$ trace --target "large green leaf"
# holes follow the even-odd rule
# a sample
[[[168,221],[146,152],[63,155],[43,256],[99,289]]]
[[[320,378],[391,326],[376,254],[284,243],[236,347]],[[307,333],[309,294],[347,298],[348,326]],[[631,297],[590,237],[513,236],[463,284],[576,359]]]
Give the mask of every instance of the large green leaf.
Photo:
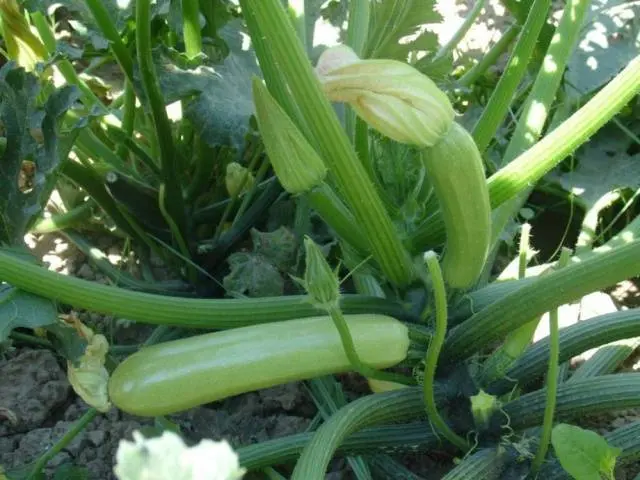
[[[613,190],[627,188],[636,189],[640,188],[640,154],[634,153],[634,141],[624,132],[614,125],[609,125],[603,129],[576,153],[577,164],[574,169],[568,172],[554,171],[547,178],[558,181],[564,189],[575,194],[578,200],[588,209],[603,195]],[[637,120],[634,124],[628,126],[632,131],[640,128],[640,124]]]
[[[602,476],[607,479],[613,480],[616,459],[622,450],[609,446],[605,439],[596,433],[576,426],[565,424],[559,424],[552,429],[552,443],[555,453],[563,468],[576,480],[601,480]]]
[[[0,159],[0,183],[3,187],[0,191],[0,243],[19,244],[30,223],[38,216],[48,199],[55,182],[55,176],[61,157],[65,156],[70,144],[60,141],[58,131],[63,114],[78,100],[79,92],[75,87],[66,87],[52,92],[43,106],[39,106],[38,99],[41,94],[38,78],[9,62],[0,71],[0,119],[3,125],[6,139],[6,147]],[[20,189],[19,180],[24,160],[33,162],[35,169],[29,190]]]
[[[161,47],[154,50],[154,59],[166,104],[190,98],[183,113],[193,124],[201,138],[210,146],[228,145],[240,150],[249,129],[249,120],[253,112],[251,81],[252,75],[261,76],[254,51],[243,46],[243,35],[241,23],[236,20],[228,24],[218,32],[228,46],[229,53],[221,64],[213,65],[203,65],[193,68],[177,52]]]
[[[366,51],[366,58],[391,58],[406,61],[410,52],[434,52],[438,47],[437,36],[433,33],[424,30],[424,26],[428,24],[439,23],[443,18],[434,8],[435,0],[383,0],[376,2],[372,2],[371,21]],[[409,37],[410,41],[403,41]]]
[[[585,23],[578,45],[568,64],[566,79],[574,88],[574,92],[580,96],[590,94],[601,87],[617,75],[640,51],[640,0],[593,0],[590,13]]]
[[[0,284],[0,343],[6,341],[10,332],[14,329],[19,327],[34,328],[52,324],[57,321],[57,310],[55,305],[52,301],[17,289],[5,284]]]

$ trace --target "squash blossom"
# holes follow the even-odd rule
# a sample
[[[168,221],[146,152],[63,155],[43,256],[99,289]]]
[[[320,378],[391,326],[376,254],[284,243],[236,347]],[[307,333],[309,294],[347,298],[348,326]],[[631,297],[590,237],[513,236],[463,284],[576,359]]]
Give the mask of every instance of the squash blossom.
[[[28,71],[32,71],[38,62],[42,62],[47,57],[47,53],[43,43],[31,30],[27,21],[20,11],[20,8],[16,0],[0,0],[0,18],[2,22],[3,36],[6,48],[9,58]]]
[[[317,308],[328,311],[338,307],[340,296],[340,284],[336,270],[332,270],[320,249],[310,237],[305,237],[304,242],[306,262],[306,266],[302,283],[310,298],[311,303]]]
[[[68,379],[75,392],[87,403],[101,412],[107,412],[111,407],[108,397],[107,388],[109,375],[104,365],[109,348],[108,342],[104,335],[95,333],[78,320],[76,326],[81,336],[85,338],[88,343],[84,353],[76,362],[67,361],[67,368]]]
[[[425,147],[432,147],[447,133],[453,122],[455,113],[447,96],[432,80],[408,64],[399,61],[380,59],[360,59],[349,47],[338,46],[326,50],[320,57],[316,70],[324,91],[331,101],[348,103],[358,116],[379,132],[395,141]]]
[[[253,95],[257,122],[265,148],[272,166],[283,188],[291,194],[298,194],[307,192],[322,183],[327,173],[327,169],[323,161],[286,113],[271,95],[260,79],[254,77],[253,84]]]
[[[251,189],[255,183],[255,179],[252,173],[248,169],[236,162],[230,162],[226,168],[225,183],[227,191],[230,196],[234,197],[242,195]]]

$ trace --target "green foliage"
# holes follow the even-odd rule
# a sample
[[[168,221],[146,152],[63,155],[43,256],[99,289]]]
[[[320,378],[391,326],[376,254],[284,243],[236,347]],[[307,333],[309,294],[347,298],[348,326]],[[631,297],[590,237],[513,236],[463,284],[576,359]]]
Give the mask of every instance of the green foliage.
[[[66,158],[68,145],[61,141],[59,129],[61,117],[78,99],[78,91],[72,87],[67,87],[54,91],[42,105],[39,101],[42,92],[37,76],[28,73],[8,62],[0,71],[0,115],[4,128],[6,140],[6,146],[0,160],[0,183],[3,187],[0,191],[0,243],[19,244],[31,222],[37,218],[48,199],[55,184],[55,175],[61,159]],[[25,160],[33,163],[34,171],[29,188],[20,188],[20,178]]]
[[[282,273],[286,272],[294,262],[297,246],[293,235],[285,226],[273,232],[262,232],[252,229],[251,234],[253,242],[253,252],[239,252],[231,254],[228,259],[230,273],[224,277],[223,285],[228,292],[237,295],[246,294],[251,297],[266,297],[282,295],[284,293],[285,283]]]
[[[369,38],[367,44],[365,58],[392,58],[406,61],[410,53],[418,51],[427,52],[434,52],[438,46],[437,36],[430,32],[422,31],[422,27],[427,24],[439,23],[442,19],[441,15],[434,9],[435,1],[431,0],[410,0],[399,2],[392,0],[383,0],[379,2],[372,2],[372,14]],[[401,42],[402,38],[417,35],[411,42]]]
[[[603,437],[592,431],[568,424],[560,424],[555,426],[552,432],[552,443],[557,457],[563,468],[577,480],[601,480],[601,475],[610,480],[614,480],[614,470],[617,458],[622,450],[610,446]]]
[[[640,3],[624,0],[592,0],[591,5],[591,12],[582,31],[578,46],[569,62],[566,80],[570,86],[569,92],[572,97],[579,97],[592,94],[613,78],[622,68],[640,52]]]
[[[55,303],[48,299],[22,291],[5,284],[0,284],[0,343],[6,341],[11,331],[16,328],[34,328],[41,327],[55,323],[57,320],[57,309]]]
[[[587,210],[591,207],[604,195],[613,190],[629,188],[636,191],[640,186],[640,153],[631,154],[635,141],[624,131],[613,124],[604,128],[576,153],[575,168],[567,172],[555,171],[548,177],[558,181],[564,189],[575,194],[577,199]],[[631,120],[630,131],[636,131],[640,126],[640,122]]]

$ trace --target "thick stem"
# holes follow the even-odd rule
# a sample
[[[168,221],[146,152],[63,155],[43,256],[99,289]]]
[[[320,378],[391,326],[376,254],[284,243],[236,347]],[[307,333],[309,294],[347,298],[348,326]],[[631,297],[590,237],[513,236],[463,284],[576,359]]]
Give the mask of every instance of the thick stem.
[[[0,279],[18,288],[37,295],[56,300],[60,303],[101,313],[113,315],[131,320],[160,325],[165,324],[197,328],[229,328],[318,315],[322,313],[306,302],[306,296],[273,297],[254,299],[189,299],[136,292],[86,281],[53,272],[4,252],[0,250]],[[344,313],[378,313],[401,318],[409,316],[401,305],[385,299],[344,295],[340,303]]]
[[[586,294],[612,285],[623,280],[640,274],[640,264],[636,261],[640,254],[640,239],[612,250],[594,255],[579,263],[573,263],[565,268],[552,272],[529,283],[493,303],[453,329],[446,340],[444,355],[448,362],[454,362],[482,349],[493,341],[499,339],[537,316]]]
[[[182,0],[183,31],[186,54],[188,58],[193,58],[200,54],[202,50],[202,40],[199,19],[199,4],[198,0]]]
[[[408,285],[413,277],[412,263],[381,200],[342,128],[331,105],[322,92],[319,82],[279,0],[242,0],[241,5],[246,16],[253,16],[254,20],[248,23],[250,28],[257,23],[260,27],[260,32],[251,31],[253,39],[258,34],[262,34],[285,78],[302,116],[312,132],[315,146],[334,176],[340,190],[371,246],[373,256],[390,282],[400,286]]]

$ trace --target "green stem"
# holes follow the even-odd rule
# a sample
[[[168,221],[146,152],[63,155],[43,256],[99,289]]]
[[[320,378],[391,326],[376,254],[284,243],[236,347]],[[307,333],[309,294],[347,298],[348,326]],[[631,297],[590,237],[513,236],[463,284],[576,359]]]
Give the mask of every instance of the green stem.
[[[467,441],[455,433],[441,416],[437,409],[434,386],[439,355],[445,340],[447,325],[447,300],[445,286],[437,256],[434,252],[429,251],[424,256],[431,280],[433,290],[435,307],[435,330],[426,354],[423,387],[425,406],[429,420],[435,427],[435,431],[439,432],[450,442],[465,452],[469,447]]]
[[[58,60],[58,68],[68,84],[77,86],[81,91],[83,100],[86,106],[90,107],[94,105],[102,105],[101,101],[97,97],[84,81],[80,79],[70,61],[66,59]],[[42,13],[37,11],[30,14],[32,21],[50,57],[56,53],[56,40],[53,32],[47,21]]]
[[[170,229],[175,240],[178,245],[179,251],[185,260],[190,260],[191,256],[188,246],[178,227],[169,213],[167,206],[167,204],[172,201],[167,199],[166,194],[166,186],[164,183],[160,185],[158,195],[158,206],[163,217]],[[187,261],[188,276],[191,282],[195,284],[197,277],[195,269],[191,267],[191,262]]]
[[[353,0],[349,3],[347,36],[347,45],[351,47],[359,57],[363,57],[369,32],[370,14],[371,7],[369,0]],[[349,106],[345,104],[345,128],[349,138],[353,138],[356,134],[357,122],[363,123]],[[363,157],[362,152],[358,150],[358,143],[354,142],[356,145],[356,150],[361,161],[366,161],[367,157]]]
[[[526,73],[529,60],[535,48],[538,37],[546,20],[551,0],[535,0],[532,6],[517,43],[512,53],[508,64],[473,131],[473,137],[480,151],[484,152],[494,137],[507,112],[518,86]]]
[[[625,69],[586,104],[552,132],[495,174],[488,179],[492,206],[495,208],[535,183],[578,147],[586,141],[624,107],[640,90],[640,56],[636,56]]]
[[[467,33],[479,15],[484,5],[486,0],[476,0],[474,5],[467,15],[463,23],[454,34],[449,41],[438,50],[434,58],[434,61],[451,54],[456,47]]]
[[[182,0],[183,33],[184,35],[185,50],[188,58],[193,58],[200,54],[202,50],[202,41],[199,17],[199,4],[198,0]]]
[[[133,59],[122,40],[118,31],[110,16],[110,15],[103,1],[101,0],[84,0],[92,14],[98,26],[109,42],[111,48],[118,63],[122,69],[128,81],[133,83]]]
[[[38,234],[54,232],[67,228],[73,227],[80,223],[86,224],[87,220],[90,219],[95,204],[93,201],[89,200],[77,206],[66,212],[53,215],[48,218],[44,218],[37,222],[30,231]]]
[[[126,290],[59,274],[20,259],[0,250],[0,278],[15,287],[75,307],[146,323],[159,325],[163,324],[197,328],[232,328],[262,323],[321,315],[322,313],[306,302],[307,296],[231,299],[192,299],[164,296]],[[403,307],[395,302],[384,299],[358,296],[344,295],[340,304],[345,313],[378,313],[401,318],[410,317]]]
[[[423,409],[423,402],[421,388],[404,388],[395,391],[361,397],[342,408],[330,418],[316,431],[311,440],[305,447],[294,470],[290,480],[324,480],[326,469],[336,450],[348,436],[369,426],[386,423],[387,424],[408,419],[415,419]],[[444,392],[439,388],[435,395],[440,399],[444,399]]]
[[[521,233],[519,247],[518,272],[518,278],[520,279],[525,278],[527,265],[528,264],[531,227],[530,223],[524,223],[521,228]]]
[[[554,130],[510,163],[491,176],[488,181],[491,203],[494,209],[498,207],[533,185],[614,117],[640,90],[640,55],[631,61],[627,67],[585,105]],[[406,244],[411,252],[419,252],[429,245],[437,245],[443,243],[445,234],[444,223],[440,217],[434,216],[432,220],[426,223],[407,240]]]
[[[186,220],[183,194],[180,184],[180,173],[177,166],[172,129],[166,111],[165,104],[153,63],[151,47],[151,37],[150,0],[136,0],[136,36],[137,58],[144,90],[150,105],[152,118],[155,129],[156,137],[160,150],[161,166],[167,197],[169,201],[166,206],[169,215],[175,223],[182,239],[186,238]]]
[[[359,253],[364,254],[370,251],[370,247],[364,235],[353,217],[351,213],[331,187],[324,183],[305,194],[314,210],[326,221],[341,239],[356,249]]]
[[[329,101],[322,92],[319,82],[279,0],[240,0],[245,16],[254,17],[253,23],[248,21],[250,27],[258,23],[260,31],[251,31],[252,37],[261,34],[268,43],[274,58],[289,86],[292,96],[299,108],[303,118],[313,133],[313,142],[334,176],[340,192],[344,196],[360,227],[370,243],[373,256],[390,282],[400,286],[408,285],[413,277],[411,259],[404,247],[382,202],[342,128]]]
[[[37,460],[28,478],[31,479],[40,478],[42,471],[49,461],[51,460],[67,446],[71,443],[76,436],[93,420],[98,413],[94,408],[90,408],[73,426],[69,431],[41,456]]]
[[[547,377],[547,386],[546,401],[542,431],[538,448],[534,459],[532,463],[532,473],[538,472],[546,456],[551,438],[555,409],[558,384],[559,354],[560,356],[559,343],[558,309],[554,308],[549,313],[549,340],[550,344],[549,359]],[[571,254],[570,250],[563,249],[559,263],[561,267],[567,264]]]
[[[360,358],[356,351],[354,342],[348,326],[341,310],[339,307],[328,309],[328,313],[331,317],[339,333],[346,356],[350,363],[358,373],[365,377],[376,379],[383,381],[394,382],[407,385],[411,385],[415,384],[413,380],[405,375],[381,371],[374,368],[364,363]]]
[[[482,57],[480,61],[465,73],[458,81],[459,85],[466,87],[468,87],[473,84],[476,80],[486,72],[488,68],[496,63],[499,58],[509,47],[520,31],[520,25],[512,25],[501,37],[491,49]]]
[[[493,341],[499,339],[539,315],[551,309],[581,297],[585,294],[605,288],[623,280],[640,274],[640,265],[636,260],[640,254],[640,239],[609,251],[594,255],[580,263],[573,263],[565,268],[550,273],[537,279],[506,295],[474,315],[451,331],[445,343],[444,355],[448,362],[454,362],[482,349]]]
[[[136,95],[132,84],[127,80],[125,84],[122,129],[127,139],[132,141],[135,120],[136,108]],[[117,154],[125,162],[128,158],[128,151],[129,149],[126,144],[123,144],[118,147]]]

